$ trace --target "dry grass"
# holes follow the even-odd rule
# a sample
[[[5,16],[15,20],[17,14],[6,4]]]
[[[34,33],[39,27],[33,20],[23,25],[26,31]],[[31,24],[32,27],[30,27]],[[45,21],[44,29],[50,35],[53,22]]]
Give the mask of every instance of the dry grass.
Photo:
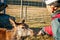
[[[32,37],[28,37],[24,40],[53,40],[55,39],[51,39],[54,37],[50,37],[46,35],[44,36],[40,36]]]

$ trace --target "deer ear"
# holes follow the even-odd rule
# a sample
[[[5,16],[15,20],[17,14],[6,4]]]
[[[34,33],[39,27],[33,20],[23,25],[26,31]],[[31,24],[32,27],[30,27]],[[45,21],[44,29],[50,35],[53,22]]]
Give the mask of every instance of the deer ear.
[[[12,25],[12,26],[16,27],[16,25],[14,21],[10,18],[9,19],[9,20]]]
[[[14,24],[14,22],[10,17],[9,19],[10,23]]]
[[[23,19],[22,22],[23,23],[26,21]]]

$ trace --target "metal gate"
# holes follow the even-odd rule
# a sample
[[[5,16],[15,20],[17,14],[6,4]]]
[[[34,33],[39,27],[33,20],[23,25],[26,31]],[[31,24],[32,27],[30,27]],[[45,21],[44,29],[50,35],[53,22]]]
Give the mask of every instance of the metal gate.
[[[30,26],[32,25],[32,26],[34,25],[34,26],[38,26],[39,25],[39,26],[41,25],[42,27],[43,25],[49,25],[50,22],[50,14],[47,12],[47,9],[45,8],[45,5],[44,3],[43,0],[7,0],[8,7],[6,11],[6,13],[16,17],[17,21],[20,21],[20,19],[25,19],[29,25],[30,24]],[[44,24],[42,25],[42,24]]]

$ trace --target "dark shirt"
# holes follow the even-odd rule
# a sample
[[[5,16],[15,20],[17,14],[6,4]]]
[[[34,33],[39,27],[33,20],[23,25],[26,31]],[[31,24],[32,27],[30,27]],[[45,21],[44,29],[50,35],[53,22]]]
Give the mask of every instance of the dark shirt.
[[[9,18],[11,18],[15,20],[15,18],[6,14],[0,14],[0,28],[12,29],[12,25],[10,23]]]

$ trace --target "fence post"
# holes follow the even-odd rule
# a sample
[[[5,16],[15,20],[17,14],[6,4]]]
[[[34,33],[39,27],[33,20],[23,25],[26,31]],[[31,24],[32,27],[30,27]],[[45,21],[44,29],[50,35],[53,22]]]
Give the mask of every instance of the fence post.
[[[23,0],[21,0],[21,10],[20,17],[22,20],[23,16]]]
[[[27,6],[25,6],[23,17],[23,19],[27,20]]]
[[[4,10],[4,14],[6,14],[6,7]],[[6,0],[4,0],[5,5],[6,4]]]

